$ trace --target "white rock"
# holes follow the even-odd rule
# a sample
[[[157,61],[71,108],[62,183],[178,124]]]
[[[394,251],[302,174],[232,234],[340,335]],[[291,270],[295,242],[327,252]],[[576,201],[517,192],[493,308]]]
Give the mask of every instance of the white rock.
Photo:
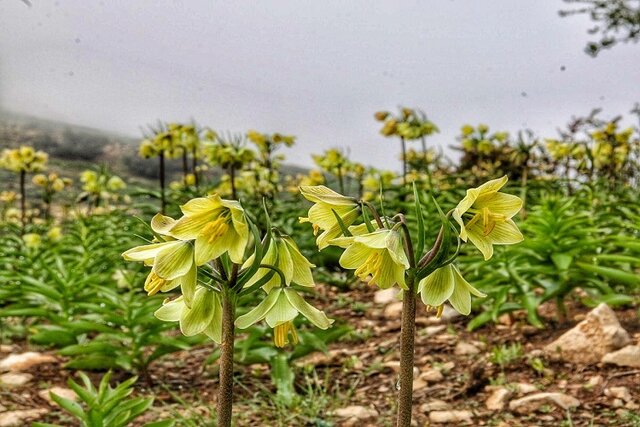
[[[452,410],[450,411],[433,411],[429,413],[429,418],[430,422],[443,424],[448,423],[472,423],[473,415],[471,411],[465,410]]]
[[[11,353],[13,350],[13,346],[9,345],[2,344],[1,346],[0,344],[0,353]]]
[[[492,411],[502,411],[506,404],[510,394],[509,390],[501,387],[493,391],[491,395],[487,399],[485,403],[487,408]]]
[[[449,361],[451,362],[447,362],[443,363],[440,367],[440,370],[446,373],[450,371],[455,368],[455,362]]]
[[[428,321],[433,324],[446,323],[451,321],[461,316],[457,311],[448,305],[444,305],[444,309],[440,318],[433,316],[429,317]]]
[[[425,388],[427,386],[427,382],[420,378],[413,380],[412,388],[414,392],[415,391]]]
[[[0,427],[22,427],[31,424],[27,422],[39,418],[49,412],[48,410],[43,408],[38,409],[20,410],[5,412],[0,413]]]
[[[400,301],[401,302],[394,302],[387,305],[384,310],[383,315],[386,319],[396,319],[400,320],[401,319],[402,309],[402,304],[404,304]]]
[[[374,295],[374,303],[385,305],[395,301],[397,296],[399,292],[398,288],[393,287],[393,288],[384,289],[376,291]]]
[[[538,388],[534,385],[526,383],[514,383],[516,384],[512,384],[512,385],[518,394],[527,394],[532,393],[538,391]]]
[[[378,411],[373,408],[361,406],[354,405],[343,408],[338,409],[333,412],[335,416],[343,418],[348,418],[365,419],[375,417],[379,415]]]
[[[608,364],[614,364],[618,366],[640,368],[640,346],[636,345],[629,345],[621,349],[604,355],[601,362]]]
[[[433,411],[444,411],[449,409],[450,405],[444,401],[435,399],[421,405],[419,410],[424,413],[429,413]]]
[[[627,387],[619,386],[621,387],[611,387],[604,390],[605,396],[612,397],[616,399],[620,399],[626,402],[631,402],[633,399]]]
[[[426,335],[428,336],[432,336],[437,334],[445,330],[448,327],[445,325],[432,325],[434,326],[429,326],[424,329]]]
[[[442,381],[444,377],[441,371],[437,369],[430,369],[418,375],[420,379],[429,383],[434,383]]]
[[[480,353],[480,349],[475,345],[471,343],[462,341],[461,341],[456,344],[456,346],[454,352],[454,354],[459,355],[475,355],[479,353]]]
[[[602,376],[600,375],[595,375],[590,378],[585,385],[585,387],[591,389],[596,387],[602,384],[604,380]]]
[[[53,399],[51,398],[50,393],[53,393],[59,396],[73,401],[77,401],[77,396],[75,392],[71,389],[62,387],[55,386],[51,388],[46,390],[41,390],[38,392],[38,396],[45,400],[52,405],[57,405]]]
[[[509,410],[522,414],[527,414],[537,410],[541,407],[548,404],[553,404],[565,410],[577,407],[580,405],[580,401],[573,397],[562,393],[552,392],[546,393],[539,393],[527,396],[519,399],[513,400],[509,403]]]
[[[19,354],[12,354],[0,361],[0,372],[5,371],[17,372],[22,371],[39,364],[55,362],[56,358],[51,355],[34,352],[27,352]]]
[[[630,338],[628,334],[621,326],[613,310],[603,303],[588,313],[585,319],[544,348],[545,353],[550,357],[578,364],[594,364],[600,362],[604,355],[629,344]]]
[[[0,375],[0,385],[10,387],[14,387],[21,386],[26,384],[33,379],[33,375],[26,373],[8,373]]]

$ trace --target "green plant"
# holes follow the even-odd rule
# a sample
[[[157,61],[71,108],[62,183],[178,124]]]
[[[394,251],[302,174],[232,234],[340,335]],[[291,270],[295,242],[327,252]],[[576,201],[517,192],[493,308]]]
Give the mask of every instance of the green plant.
[[[135,419],[140,416],[152,406],[154,399],[141,397],[133,398],[128,397],[134,392],[133,385],[138,377],[133,377],[112,388],[109,383],[111,376],[111,372],[104,375],[101,380],[98,388],[94,387],[88,376],[80,372],[81,384],[75,382],[71,379],[67,380],[69,386],[76,394],[83,404],[81,404],[50,392],[51,398],[65,411],[76,418],[82,427],[126,427]],[[145,427],[170,427],[174,425],[174,420],[165,420],[145,424]],[[61,427],[54,424],[34,423],[33,427]]]
[[[499,366],[502,371],[508,366],[518,362],[518,361],[522,359],[524,355],[522,347],[520,343],[514,343],[509,345],[505,344],[493,347],[490,354],[489,359],[491,362]]]

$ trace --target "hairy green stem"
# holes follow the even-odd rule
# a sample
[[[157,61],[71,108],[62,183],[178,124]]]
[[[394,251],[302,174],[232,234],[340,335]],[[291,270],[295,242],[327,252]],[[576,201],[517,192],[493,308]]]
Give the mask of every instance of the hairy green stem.
[[[415,273],[410,269],[406,283],[409,289],[404,292],[403,299],[401,331],[400,350],[400,369],[399,380],[400,388],[398,393],[397,422],[397,427],[410,427],[411,423],[412,415],[413,378],[414,358],[415,326],[416,308]]]

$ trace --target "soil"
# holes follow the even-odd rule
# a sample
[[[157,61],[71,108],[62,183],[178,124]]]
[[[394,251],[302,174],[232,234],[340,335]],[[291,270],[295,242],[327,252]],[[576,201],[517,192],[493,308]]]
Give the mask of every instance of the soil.
[[[541,330],[527,325],[523,313],[501,317],[499,324],[490,324],[473,332],[465,330],[468,319],[461,316],[446,322],[438,321],[420,305],[418,309],[415,365],[420,373],[437,368],[445,378],[426,385],[419,380],[414,395],[414,419],[417,426],[431,425],[426,404],[437,399],[446,402],[447,410],[470,410],[473,415],[472,425],[507,426],[640,426],[640,411],[615,407],[613,400],[603,392],[608,387],[627,387],[636,403],[640,403],[640,370],[599,364],[582,366],[550,361],[539,355],[539,350],[584,318],[589,309],[576,301],[569,301],[569,323],[559,324],[552,321],[555,314],[552,306],[542,306],[540,311],[547,320],[547,327]],[[345,293],[333,287],[321,287],[316,303],[334,301],[326,311],[352,327],[354,332],[345,339],[330,345],[328,354],[314,353],[296,361],[296,385],[301,396],[310,388],[317,391],[306,405],[317,404],[320,409],[313,411],[281,408],[268,399],[274,393],[268,365],[237,366],[234,410],[238,426],[288,425],[295,426],[392,426],[394,422],[400,322],[400,314],[385,317],[385,306],[373,303],[375,289],[367,288]],[[213,425],[210,414],[215,406],[217,383],[216,364],[205,364],[214,347],[207,345],[167,356],[150,367],[151,386],[141,379],[137,385],[137,393],[155,396],[154,409],[143,418],[147,420],[179,416],[193,420],[192,426]],[[28,370],[35,378],[24,387],[0,390],[0,404],[9,410],[47,407],[51,411],[41,421],[71,426],[75,423],[37,395],[40,390],[53,386],[64,386],[74,372],[63,369],[63,358],[57,363],[39,365]],[[513,389],[518,382],[533,385],[540,391],[565,393],[578,399],[581,406],[570,412],[548,405],[534,413],[522,415],[505,411],[489,411],[484,403],[495,385]],[[640,324],[638,307],[616,308],[619,321],[635,342],[640,342]],[[335,415],[333,411],[354,405],[375,409],[380,416],[362,420],[346,420]],[[518,342],[521,348],[512,359],[500,366],[493,355],[500,346],[512,346]],[[459,342],[472,344],[480,350],[479,354],[465,355],[454,354]],[[20,343],[12,345],[13,354],[32,348]],[[596,375],[602,378],[594,387],[588,384]],[[114,380],[127,378],[127,373],[116,373]],[[441,330],[430,335],[438,324]]]

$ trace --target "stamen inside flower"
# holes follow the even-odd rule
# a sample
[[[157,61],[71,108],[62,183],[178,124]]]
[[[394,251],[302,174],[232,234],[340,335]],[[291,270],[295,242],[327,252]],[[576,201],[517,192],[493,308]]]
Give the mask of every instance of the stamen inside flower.
[[[370,282],[374,282],[376,277],[377,277],[383,262],[381,251],[373,251],[367,258],[363,264],[355,270],[354,274],[362,280],[366,278],[370,275],[374,277]]]
[[[290,321],[277,325],[274,329],[274,343],[276,347],[281,348],[285,347],[285,345],[289,343],[288,336],[291,332],[291,338],[293,346],[294,345],[298,344],[299,340],[293,323]]]
[[[228,223],[228,219],[226,215],[221,215],[213,221],[206,224],[202,231],[202,235],[206,236],[208,243],[213,243],[217,239],[224,235],[228,231],[229,227]]]
[[[152,270],[147,277],[144,286],[144,290],[147,291],[149,296],[155,295],[155,294],[169,281],[160,277]]]

